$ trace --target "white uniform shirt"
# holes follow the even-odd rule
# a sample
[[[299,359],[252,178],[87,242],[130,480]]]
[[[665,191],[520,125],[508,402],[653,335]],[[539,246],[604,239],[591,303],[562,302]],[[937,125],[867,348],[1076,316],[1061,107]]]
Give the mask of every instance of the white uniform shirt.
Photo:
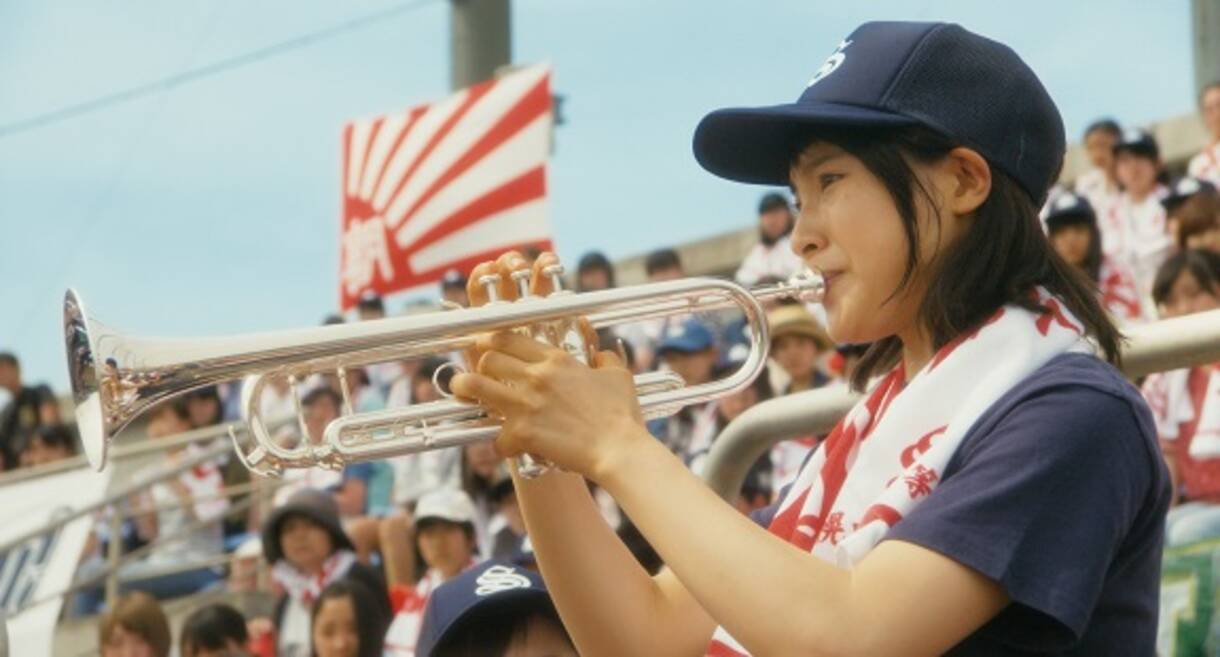
[[[793,252],[789,236],[785,236],[769,247],[761,243],[756,244],[747,255],[736,273],[735,278],[740,284],[748,286],[755,285],[763,278],[772,277],[786,280],[805,268],[803,261]]]
[[[1078,177],[1075,183],[1075,193],[1086,198],[1097,213],[1113,204],[1121,193],[1116,184],[1112,183],[1101,169],[1091,169]]]
[[[1187,171],[1189,175],[1211,182],[1215,185],[1220,186],[1220,141],[1216,141],[1208,146],[1201,152],[1193,157],[1189,162]]]
[[[1129,268],[1134,274],[1141,298],[1150,292],[1157,269],[1167,256],[1172,246],[1171,237],[1168,232],[1166,214],[1160,202],[1165,190],[1160,188],[1137,203],[1127,194],[1120,195],[1117,200],[1097,215],[1102,236],[1102,249],[1105,256]]]

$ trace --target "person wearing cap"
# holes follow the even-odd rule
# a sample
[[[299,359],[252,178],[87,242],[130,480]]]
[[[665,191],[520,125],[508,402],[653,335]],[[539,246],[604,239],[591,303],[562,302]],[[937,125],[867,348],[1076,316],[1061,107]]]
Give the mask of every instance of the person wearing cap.
[[[476,540],[474,524],[475,516],[474,504],[463,491],[451,489],[438,489],[421,496],[414,512],[414,539],[418,554],[427,570],[414,586],[395,586],[390,592],[395,601],[396,612],[386,634],[385,653],[387,657],[409,657],[414,654],[425,607],[432,592],[443,583],[452,579],[475,564]]]
[[[1158,181],[1161,170],[1161,162],[1157,143],[1150,133],[1130,127],[1123,132],[1122,138],[1115,146],[1115,171],[1123,190],[1115,202],[1100,212],[1098,217],[1102,238],[1102,249],[1105,256],[1129,268],[1134,275],[1142,297],[1146,297],[1150,291],[1156,269],[1168,254],[1172,245],[1165,212],[1160,200],[1167,191]]]
[[[381,607],[389,614],[389,601],[384,582],[373,569],[357,560],[352,543],[340,524],[337,504],[332,497],[323,491],[305,489],[297,492],[269,515],[262,528],[261,540],[265,558],[271,566],[271,578],[284,593],[277,602],[271,618],[275,633],[276,654],[282,657],[302,657],[311,654],[311,610],[323,588],[341,578],[348,577],[358,580],[374,592]]]
[[[507,561],[487,561],[473,567],[461,575],[439,586],[428,601],[416,650],[417,657],[463,657],[471,655],[486,657],[576,657],[577,653],[554,607],[542,578],[534,572]]]
[[[1122,262],[1102,256],[1101,237],[1093,207],[1083,196],[1067,192],[1062,192],[1049,200],[1043,212],[1048,238],[1057,254],[1065,261],[1085,273],[1097,286],[1103,305],[1121,322],[1140,322],[1149,318],[1142,306],[1134,275]]]
[[[713,371],[718,359],[718,351],[713,332],[702,322],[693,318],[668,327],[657,347],[657,356],[663,367],[679,375],[688,387],[704,384],[712,380]],[[653,435],[672,452],[685,460],[692,458],[697,447],[695,437],[708,434],[714,422],[716,402],[709,402],[699,405],[686,407],[668,417],[656,419],[648,424]]]
[[[743,260],[734,277],[738,283],[748,286],[758,285],[767,277],[785,281],[805,268],[804,264],[791,248],[790,236],[794,223],[794,217],[790,203],[783,194],[772,192],[763,196],[757,207],[759,240],[751,249]]]
[[[443,276],[441,282],[441,295],[442,303],[460,307],[466,307],[469,301],[466,293],[467,279],[465,275],[460,271],[456,269],[450,269]]]
[[[829,383],[830,379],[817,368],[818,361],[821,356],[832,349],[834,345],[810,312],[801,304],[785,304],[777,307],[769,313],[767,319],[770,329],[771,355],[789,377],[789,384],[782,394],[788,394],[817,388]]]
[[[1189,161],[1187,171],[1190,176],[1206,180],[1220,187],[1220,79],[1205,85],[1199,95],[1200,116],[1210,138],[1204,149]]]
[[[698,162],[716,175],[748,183],[792,186],[799,204],[792,248],[824,279],[828,334],[834,341],[872,345],[852,371],[852,385],[865,394],[810,458],[778,504],[745,519],[644,431],[632,378],[611,351],[591,355],[592,368],[558,348],[509,332],[479,338],[477,368],[454,377],[452,390],[503,418],[495,447],[507,457],[529,452],[565,471],[515,482],[538,565],[581,655],[1020,655],[1150,655],[1156,648],[1161,549],[1170,488],[1146,403],[1116,368],[1121,335],[1093,293],[1086,277],[1055,256],[1036,215],[1062,165],[1065,137],[1060,113],[1034,73],[1011,48],[949,23],[872,22],[849,34],[812,75],[795,104],[713,111],[695,129],[694,150]],[[585,485],[585,477],[608,490],[667,564],[653,580],[599,517]],[[524,259],[508,254],[475,268],[476,275],[509,275],[524,268]],[[543,254],[534,269],[557,261]]]
[[[1116,120],[1104,118],[1095,121],[1087,126],[1084,133],[1083,143],[1091,168],[1077,177],[1074,186],[1075,193],[1085,197],[1094,208],[1104,208],[1115,202],[1120,192],[1120,188],[1115,173],[1114,147],[1121,138],[1122,131]]]
[[[1179,250],[1204,249],[1220,254],[1220,194],[1211,182],[1187,176],[1179,179],[1170,189],[1170,193],[1161,201],[1167,215],[1171,233],[1175,236],[1174,241]]]

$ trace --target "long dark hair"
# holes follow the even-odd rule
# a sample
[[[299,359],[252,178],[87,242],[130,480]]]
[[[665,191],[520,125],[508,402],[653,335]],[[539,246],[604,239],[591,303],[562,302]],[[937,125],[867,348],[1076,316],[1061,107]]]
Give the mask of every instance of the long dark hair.
[[[1096,342],[1107,361],[1118,364],[1121,335],[1099,302],[1096,283],[1057,255],[1041,229],[1034,200],[1007,174],[992,166],[992,184],[989,196],[977,209],[973,224],[958,242],[942,251],[933,263],[928,291],[920,307],[919,319],[928,330],[936,350],[977,325],[1007,303],[1038,313],[1047,311],[1030,292],[1040,284],[1059,299],[1084,325],[1085,333]],[[921,198],[933,208],[937,202],[916,176],[910,162],[934,163],[960,145],[929,129],[917,126],[911,127],[867,129],[808,135],[793,153],[793,161],[810,144],[818,140],[836,145],[855,157],[886,187],[897,209],[907,240],[906,269],[895,296],[910,283],[918,267],[919,239],[916,207]],[[902,346],[899,337],[891,336],[871,344],[851,373],[851,387],[862,391],[874,374],[896,366],[901,356]]]
[[[319,611],[327,600],[345,598],[350,600],[355,616],[359,641],[358,657],[382,657],[385,637],[389,626],[390,620],[383,605],[377,604],[375,595],[365,584],[346,576],[329,584],[319,595],[311,611],[310,632],[313,657],[318,657],[316,643],[312,639]]]

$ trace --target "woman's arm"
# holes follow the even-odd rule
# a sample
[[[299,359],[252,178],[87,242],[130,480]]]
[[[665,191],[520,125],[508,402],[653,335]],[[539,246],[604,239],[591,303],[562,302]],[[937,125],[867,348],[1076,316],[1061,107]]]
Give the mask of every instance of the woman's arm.
[[[532,545],[553,600],[580,653],[587,656],[608,655],[702,655],[715,624],[669,570],[652,579],[602,518],[582,476],[558,472],[527,481],[514,474],[514,482]]]
[[[519,482],[522,505],[542,571],[566,625],[585,654],[696,654],[709,638],[713,624],[697,610],[704,609],[754,655],[931,655],[945,652],[1009,603],[999,585],[949,558],[910,543],[885,541],[851,571],[836,568],[770,534],[722,501],[643,429],[631,375],[611,353],[597,354],[590,369],[563,351],[517,334],[497,334],[480,339],[477,372],[455,376],[451,389],[462,398],[478,400],[504,419],[496,448],[504,455],[537,454],[601,484],[619,503],[676,575],[650,580],[601,519],[582,481],[577,476],[552,474],[535,481]],[[507,275],[519,267],[511,253],[493,265],[480,265],[470,279],[494,271],[501,275],[500,297],[512,299],[515,293]],[[535,286],[546,262],[545,255],[535,263]],[[472,303],[482,290],[472,288]]]
[[[852,571],[840,569],[786,543],[727,505],[641,429],[633,450],[623,450],[621,460],[607,463],[594,478],[616,498],[693,597],[739,641],[755,655],[935,655],[944,652],[1000,611],[1008,602],[997,584],[949,558],[910,543],[889,540],[880,544]]]
[[[883,543],[852,571],[839,569],[775,537],[724,503],[649,434],[640,423],[630,374],[609,354],[600,354],[597,368],[589,369],[563,352],[518,335],[498,334],[485,339],[477,373],[456,376],[452,388],[462,396],[480,400],[505,418],[497,446],[504,454],[535,453],[573,472],[584,473],[611,493],[702,608],[754,654],[849,655],[940,655],[997,613],[1009,602],[997,584],[947,557],[912,544],[895,541]],[[652,636],[651,615],[680,609],[681,594],[666,590],[659,603],[651,602],[634,578],[624,582],[628,570],[614,567],[605,550],[592,553],[591,524],[536,529],[538,513],[529,507],[531,500],[524,502],[533,540],[548,547],[570,541],[579,549],[537,552],[549,585],[565,589],[555,599],[573,635],[607,639],[638,631]],[[614,582],[622,596],[587,609],[598,588]],[[646,602],[644,615],[616,609],[614,605],[637,605]],[[678,646],[665,642],[654,645],[653,654],[664,654]]]

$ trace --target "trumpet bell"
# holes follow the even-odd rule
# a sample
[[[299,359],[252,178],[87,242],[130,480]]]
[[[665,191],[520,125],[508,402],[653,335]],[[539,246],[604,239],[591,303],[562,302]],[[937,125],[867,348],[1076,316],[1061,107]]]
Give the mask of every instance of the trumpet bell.
[[[83,304],[74,289],[68,289],[64,301],[63,318],[65,330],[65,344],[71,388],[75,405],[75,416],[84,454],[93,468],[100,471],[105,464],[109,437],[120,428],[109,426],[103,405],[101,378],[95,358],[97,350]]]

